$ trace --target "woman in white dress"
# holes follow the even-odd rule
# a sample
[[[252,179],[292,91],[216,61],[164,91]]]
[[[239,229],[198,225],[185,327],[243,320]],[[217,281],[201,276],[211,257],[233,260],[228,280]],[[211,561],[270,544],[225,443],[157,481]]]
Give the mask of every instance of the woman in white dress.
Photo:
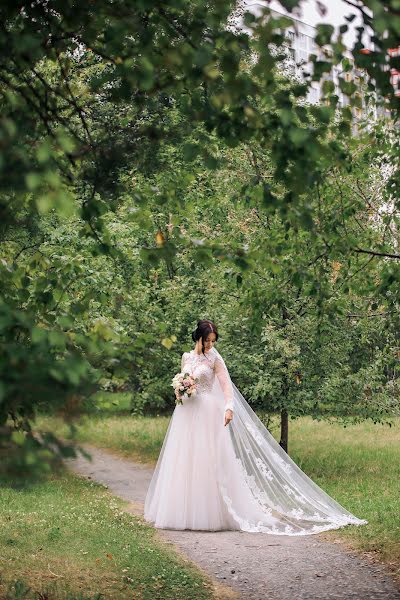
[[[214,346],[219,336],[213,321],[201,320],[192,335],[195,348],[182,354],[181,371],[190,373],[198,379],[196,394],[175,407],[145,499],[144,518],[158,528],[202,530],[238,530],[283,535],[307,535],[352,524],[356,525],[367,524],[366,520],[355,517],[321,489],[300,469],[281,447],[262,423],[233,383],[223,359]]]

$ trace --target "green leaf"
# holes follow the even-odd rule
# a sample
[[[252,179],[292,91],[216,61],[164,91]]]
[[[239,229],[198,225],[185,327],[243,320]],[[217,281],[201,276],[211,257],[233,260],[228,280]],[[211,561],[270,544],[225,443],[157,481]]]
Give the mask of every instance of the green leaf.
[[[66,342],[65,334],[59,331],[53,330],[49,332],[48,336],[49,342],[51,346],[65,348]]]
[[[174,343],[172,339],[168,338],[163,338],[161,341],[161,343],[165,348],[170,349],[171,349]]]
[[[34,327],[32,328],[31,335],[31,339],[34,344],[40,344],[47,340],[48,335],[48,331],[47,330],[40,327]]]
[[[201,147],[199,144],[189,143],[184,145],[182,150],[183,152],[184,159],[188,161],[189,162],[193,160],[198,156],[201,151]]]
[[[302,145],[309,139],[310,135],[308,130],[307,129],[297,128],[292,127],[289,131],[289,136],[292,141],[296,146],[300,146]]]
[[[38,173],[31,172],[26,174],[25,178],[27,189],[32,190],[36,190],[41,184],[42,179],[40,174]]]
[[[323,46],[330,43],[332,36],[334,32],[334,26],[330,24],[325,23],[321,23],[316,26],[317,32],[314,39],[316,44],[320,46]]]

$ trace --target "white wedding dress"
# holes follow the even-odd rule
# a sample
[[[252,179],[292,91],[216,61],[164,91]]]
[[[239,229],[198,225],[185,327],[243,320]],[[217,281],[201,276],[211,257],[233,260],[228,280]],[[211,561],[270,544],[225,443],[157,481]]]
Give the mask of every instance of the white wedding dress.
[[[356,517],[345,509],[313,482],[282,449],[251,408],[232,381],[223,359],[216,349],[212,348],[204,355],[191,351],[182,355],[181,371],[189,372],[199,379],[197,394],[175,407],[145,499],[144,518],[158,528],[202,530],[237,530],[282,535],[307,535],[345,526],[366,524],[368,521]],[[224,414],[228,407],[233,410],[233,420],[224,427]]]

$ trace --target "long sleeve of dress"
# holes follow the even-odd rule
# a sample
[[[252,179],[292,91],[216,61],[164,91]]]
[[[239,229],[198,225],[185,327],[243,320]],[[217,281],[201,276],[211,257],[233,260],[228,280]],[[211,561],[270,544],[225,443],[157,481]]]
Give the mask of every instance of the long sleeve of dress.
[[[181,362],[181,372],[183,372],[184,366],[186,359],[187,354],[185,351],[182,355]]]
[[[225,411],[229,409],[229,410],[233,411],[233,389],[232,384],[228,370],[222,357],[217,356],[215,363],[215,372],[220,384],[224,394],[225,402]]]

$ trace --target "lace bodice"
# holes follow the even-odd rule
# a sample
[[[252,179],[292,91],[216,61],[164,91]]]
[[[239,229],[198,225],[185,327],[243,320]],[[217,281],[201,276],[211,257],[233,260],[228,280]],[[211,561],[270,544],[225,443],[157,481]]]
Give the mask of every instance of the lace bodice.
[[[188,372],[198,379],[198,384],[197,393],[211,392],[216,375],[223,391],[225,400],[225,410],[229,409],[233,411],[233,392],[232,385],[228,371],[222,358],[213,348],[205,354],[198,354],[193,350],[182,354],[181,371]]]

